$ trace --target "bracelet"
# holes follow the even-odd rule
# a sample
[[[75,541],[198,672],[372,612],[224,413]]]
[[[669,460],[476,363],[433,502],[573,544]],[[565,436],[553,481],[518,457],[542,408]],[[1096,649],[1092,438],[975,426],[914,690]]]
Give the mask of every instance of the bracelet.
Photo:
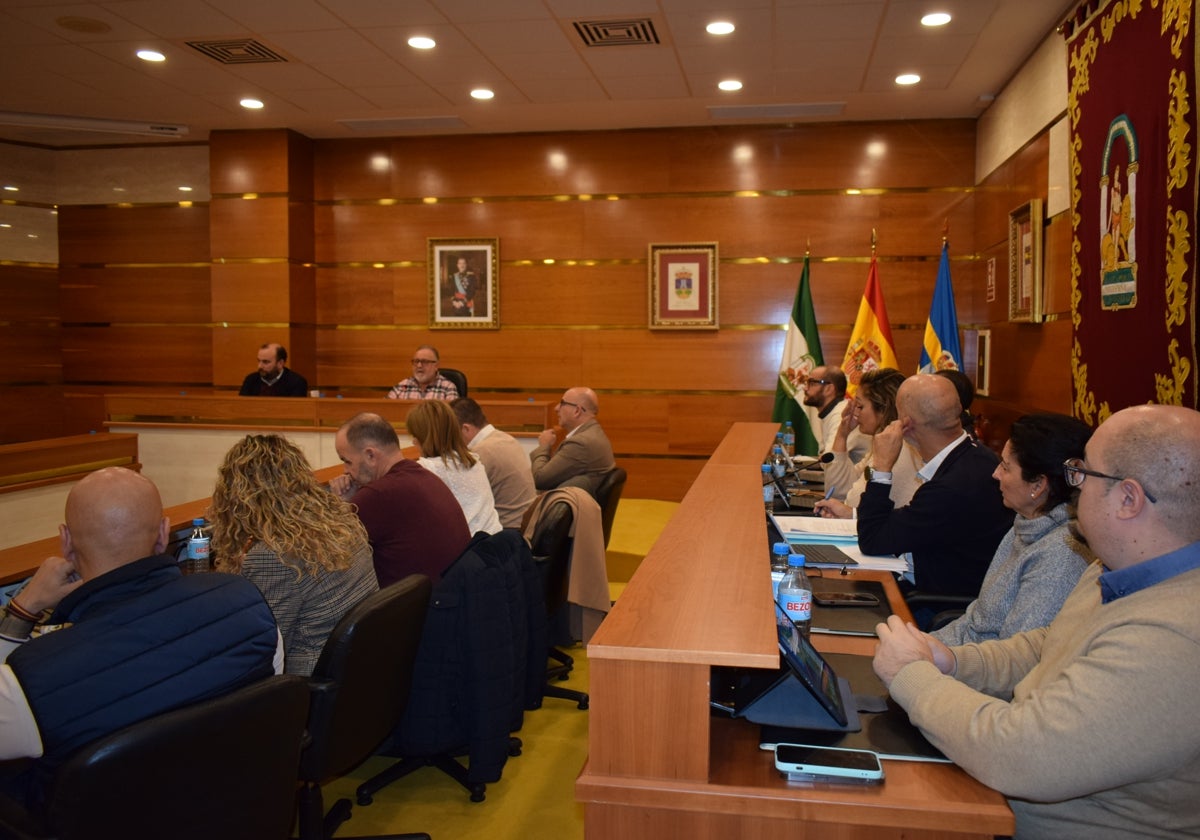
[[[17,603],[15,596],[9,602],[7,606],[8,613],[19,619],[33,623],[38,623],[41,619],[41,615],[36,615],[30,612]]]

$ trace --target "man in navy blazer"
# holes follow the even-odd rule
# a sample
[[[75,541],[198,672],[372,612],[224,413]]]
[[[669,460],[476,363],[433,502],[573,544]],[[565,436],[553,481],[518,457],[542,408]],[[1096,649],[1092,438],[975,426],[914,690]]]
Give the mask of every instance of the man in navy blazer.
[[[961,406],[957,392],[948,378],[921,373],[903,382],[897,396],[898,419],[874,436],[874,468],[858,509],[859,548],[868,555],[902,555],[910,564],[904,579],[920,591],[933,594],[977,595],[998,543],[1013,524],[1014,512],[1005,508],[997,482],[991,477],[999,461],[993,452],[967,436],[960,422]],[[907,506],[895,508],[890,498],[891,470],[906,443],[914,447],[926,464],[917,474],[922,483]]]

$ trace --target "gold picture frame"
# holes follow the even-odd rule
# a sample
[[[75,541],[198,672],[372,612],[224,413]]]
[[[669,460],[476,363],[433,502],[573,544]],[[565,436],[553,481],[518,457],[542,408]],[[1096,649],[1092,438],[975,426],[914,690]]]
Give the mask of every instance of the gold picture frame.
[[[1042,305],[1043,261],[1043,205],[1041,199],[1033,199],[1009,213],[1009,304],[1008,321],[1022,323],[1039,323],[1043,317]]]
[[[717,284],[718,246],[716,242],[703,243],[649,244],[649,329],[718,329]]]
[[[498,238],[428,238],[429,325],[430,329],[499,329],[498,281]]]

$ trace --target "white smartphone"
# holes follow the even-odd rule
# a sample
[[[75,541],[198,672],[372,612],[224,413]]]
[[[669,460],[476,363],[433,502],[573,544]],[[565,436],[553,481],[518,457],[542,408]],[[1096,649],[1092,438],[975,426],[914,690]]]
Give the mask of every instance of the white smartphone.
[[[778,770],[790,776],[798,775],[803,778],[844,779],[875,782],[882,780],[884,773],[877,755],[873,752],[863,750],[779,743],[775,748],[775,764]]]

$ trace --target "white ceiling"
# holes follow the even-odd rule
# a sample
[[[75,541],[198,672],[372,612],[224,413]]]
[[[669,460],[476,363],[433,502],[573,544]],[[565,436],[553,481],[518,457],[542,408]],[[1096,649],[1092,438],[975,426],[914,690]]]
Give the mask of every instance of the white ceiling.
[[[0,0],[0,111],[188,125],[186,140],[204,140],[210,130],[288,127],[313,138],[391,135],[579,130],[742,123],[977,117],[1076,0],[112,0],[66,3],[56,0]],[[650,20],[660,44],[587,47],[575,30],[576,21]],[[137,135],[0,125],[0,139],[56,146],[143,142]],[[287,60],[263,64],[222,64],[187,45],[188,41],[253,39]],[[920,26],[921,14],[941,10],[954,15],[951,24],[934,30]],[[717,18],[737,25],[730,36],[710,36],[704,26]],[[423,53],[405,43],[416,33],[431,36],[439,46]],[[915,88],[897,88],[893,77],[912,70],[923,77]],[[147,64],[133,54],[144,47],[165,53],[165,63]],[[246,95],[264,100],[266,108],[250,113],[237,104]],[[494,89],[496,98],[480,103],[468,95],[478,85]],[[744,82],[741,92],[722,93],[716,83],[730,77]],[[830,112],[820,116],[793,116],[800,105]]]

